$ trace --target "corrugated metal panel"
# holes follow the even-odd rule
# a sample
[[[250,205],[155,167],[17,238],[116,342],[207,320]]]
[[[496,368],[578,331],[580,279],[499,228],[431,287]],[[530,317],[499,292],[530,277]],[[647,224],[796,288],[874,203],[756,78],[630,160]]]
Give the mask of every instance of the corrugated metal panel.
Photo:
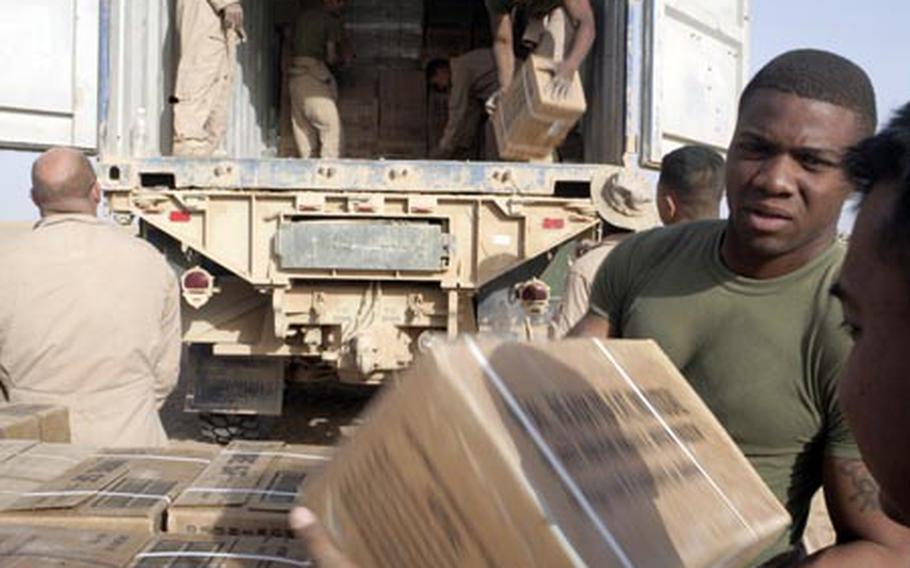
[[[176,0],[105,0],[109,6],[109,26],[106,32],[109,49],[108,60],[103,63],[107,73],[104,82],[108,87],[102,107],[106,110],[106,117],[102,117],[102,151],[106,160],[138,155],[169,155],[171,151],[172,127],[172,111],[169,99],[173,92],[179,48],[179,41],[175,23]],[[273,117],[271,97],[277,68],[268,62],[277,60],[273,53],[275,40],[272,6],[276,3],[248,0],[244,3],[248,41],[240,47],[230,126],[225,143],[225,150],[230,156],[256,158],[266,155],[266,141]],[[131,146],[131,133],[136,127],[143,108],[146,115],[145,135],[136,138],[144,141],[134,150]]]
[[[655,165],[668,152],[683,144],[700,143],[720,149],[726,149],[735,125],[737,99],[747,79],[747,52],[749,24],[749,0],[648,0],[646,4],[645,33],[644,107],[642,161],[648,165]]]
[[[53,145],[70,145],[93,150],[96,144],[99,4],[97,0],[0,0],[0,58],[5,64],[0,78],[0,147],[45,147]]]

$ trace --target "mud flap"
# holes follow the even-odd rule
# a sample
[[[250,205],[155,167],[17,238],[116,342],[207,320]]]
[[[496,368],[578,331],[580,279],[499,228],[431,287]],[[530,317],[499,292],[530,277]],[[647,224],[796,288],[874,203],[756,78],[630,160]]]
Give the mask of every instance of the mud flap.
[[[237,357],[217,357],[195,345],[191,351],[190,362],[192,375],[187,395],[185,409],[192,412],[231,414],[249,414],[273,416],[281,416],[284,387],[284,362],[279,359],[252,359]]]

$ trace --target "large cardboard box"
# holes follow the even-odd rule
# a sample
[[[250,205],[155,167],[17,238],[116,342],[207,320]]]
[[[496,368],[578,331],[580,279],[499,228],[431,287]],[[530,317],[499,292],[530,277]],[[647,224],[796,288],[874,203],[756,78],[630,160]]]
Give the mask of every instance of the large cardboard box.
[[[301,542],[283,538],[241,537],[203,538],[169,534],[159,536],[137,555],[134,567],[139,568],[191,566],[204,566],[208,568],[284,568],[296,566],[303,567],[312,565]]]
[[[174,501],[168,512],[167,532],[206,535],[236,535],[288,537],[290,533],[287,522],[287,515],[297,499],[298,488],[308,476],[322,469],[331,459],[334,450],[330,447],[288,445],[278,442],[234,442],[219,455]]]
[[[54,442],[63,443],[70,442],[70,430],[68,408],[47,404],[9,404],[0,406],[0,439],[31,439],[46,442]]]
[[[10,525],[0,527],[0,565],[6,568],[56,568],[62,566],[77,568],[117,568],[130,566],[134,562],[136,555],[147,545],[148,537],[138,534]]]
[[[22,441],[2,440],[0,444],[0,510],[13,504],[25,493],[38,491],[43,484],[62,475],[94,452],[91,447],[66,444],[50,444]]]
[[[162,530],[164,514],[169,504],[208,464],[215,453],[211,449],[133,449],[100,452],[67,467],[63,473],[32,488],[19,485],[23,490],[17,498],[0,509],[0,525],[13,524],[137,532],[150,535]],[[47,448],[38,447],[0,465],[13,468],[22,473],[39,469],[46,461]]]
[[[408,372],[398,387],[387,387],[358,434],[319,477],[304,486],[302,502],[315,511],[353,561],[363,566],[650,566],[736,566],[750,561],[783,532],[790,518],[707,408],[654,342],[580,339],[550,343],[516,343],[468,339],[433,349]]]
[[[554,95],[548,86],[553,77],[554,62],[532,54],[521,68],[507,91],[503,93],[492,118],[500,157],[508,159],[525,160],[540,160],[548,158],[565,139],[586,110],[586,102],[580,75],[576,72],[569,92],[563,99]]]

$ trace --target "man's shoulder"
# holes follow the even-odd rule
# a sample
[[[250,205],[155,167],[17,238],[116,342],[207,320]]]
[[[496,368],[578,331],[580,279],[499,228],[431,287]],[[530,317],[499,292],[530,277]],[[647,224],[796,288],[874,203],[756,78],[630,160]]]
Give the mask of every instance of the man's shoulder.
[[[149,243],[133,233],[127,228],[123,228],[110,224],[105,224],[98,227],[103,240],[103,246],[111,248],[110,252],[116,253],[123,259],[131,258],[144,265],[156,268],[167,268],[167,264],[161,252]]]
[[[625,239],[616,247],[616,251],[619,255],[628,254],[634,254],[638,257],[656,262],[668,255],[687,255],[704,250],[704,244],[715,240],[726,225],[725,220],[706,220],[656,228],[631,235]]]

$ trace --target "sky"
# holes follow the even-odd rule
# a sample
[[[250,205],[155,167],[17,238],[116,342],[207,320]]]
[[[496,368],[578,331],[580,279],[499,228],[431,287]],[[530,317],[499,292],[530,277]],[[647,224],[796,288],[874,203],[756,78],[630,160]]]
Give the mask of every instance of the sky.
[[[880,121],[885,122],[894,109],[910,99],[910,73],[906,59],[910,51],[910,33],[905,29],[910,17],[910,2],[888,0],[751,0],[750,68],[753,72],[776,55],[789,49],[804,47],[824,48],[844,55],[858,63],[870,74],[877,92]],[[28,198],[30,165],[36,154],[0,150],[0,221],[33,219],[36,213]],[[841,228],[848,228],[853,218],[848,207]]]

